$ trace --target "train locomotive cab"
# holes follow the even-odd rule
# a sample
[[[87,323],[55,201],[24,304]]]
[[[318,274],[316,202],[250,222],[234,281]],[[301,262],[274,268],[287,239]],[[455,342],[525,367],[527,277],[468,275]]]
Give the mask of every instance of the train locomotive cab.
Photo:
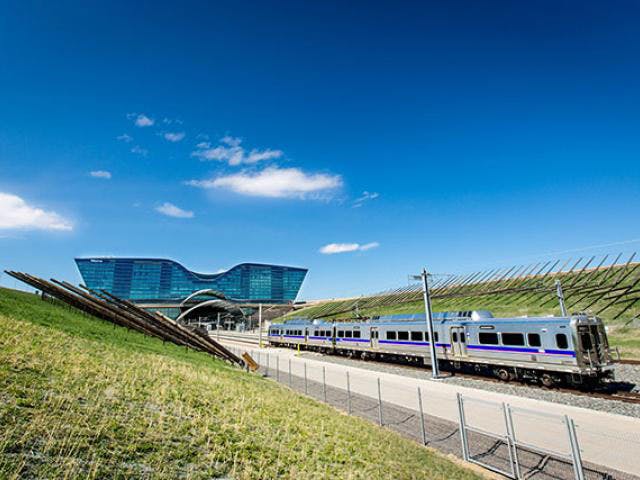
[[[579,314],[581,315],[574,315],[571,320],[571,325],[573,332],[573,340],[575,347],[576,361],[581,368],[581,372],[589,378],[597,381],[601,381],[605,379],[613,379],[614,373],[614,365],[612,360],[607,336],[605,326],[600,318]]]

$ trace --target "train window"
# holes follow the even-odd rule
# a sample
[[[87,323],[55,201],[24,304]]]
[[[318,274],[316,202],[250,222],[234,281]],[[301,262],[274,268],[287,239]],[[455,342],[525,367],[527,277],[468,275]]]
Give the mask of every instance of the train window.
[[[458,337],[456,332],[452,332],[451,337],[452,335],[452,342],[457,343],[458,341]]]
[[[439,336],[438,332],[434,332],[434,338],[435,342],[438,342],[439,340]]]
[[[399,331],[398,334],[398,340],[408,340],[409,338],[409,332],[407,331]]]
[[[412,331],[411,334],[411,340],[414,341],[422,341],[423,339],[423,333],[418,331]]]
[[[502,345],[518,346],[522,346],[525,344],[524,339],[524,335],[521,333],[501,333],[502,341]]]
[[[389,340],[396,340],[396,332],[394,331],[387,331],[386,334],[386,338]]]
[[[495,333],[484,332],[480,332],[479,335],[479,342],[482,344],[494,345],[498,345],[499,344],[498,339],[498,335]]]
[[[337,334],[337,336],[341,338],[344,337],[344,331],[338,331]]]
[[[361,332],[358,330],[357,330],[353,332],[353,338],[361,338]]]
[[[354,332],[350,331],[345,331],[345,337],[348,338],[352,338],[352,333]]]
[[[539,334],[535,333],[529,333],[528,336],[528,342],[529,346],[536,347],[540,347],[541,345],[541,339]]]
[[[461,332],[460,335],[460,341],[461,343],[465,343],[465,341],[466,341],[464,332]]]
[[[568,344],[567,337],[565,334],[556,334],[556,344],[559,349],[566,349],[568,348]]]
[[[332,335],[331,331],[325,331],[325,335],[323,336],[327,337],[331,337]]]

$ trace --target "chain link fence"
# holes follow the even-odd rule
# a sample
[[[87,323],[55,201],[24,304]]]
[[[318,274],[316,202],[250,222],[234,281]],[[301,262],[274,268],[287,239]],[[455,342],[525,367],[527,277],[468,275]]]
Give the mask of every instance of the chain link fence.
[[[522,480],[536,479],[545,480],[571,479],[582,480],[639,480],[639,476],[600,466],[598,454],[590,454],[590,462],[583,461],[580,441],[607,449],[607,445],[612,445],[612,439],[607,440],[602,433],[585,428],[565,416],[517,407],[460,394],[448,395],[418,387],[411,389],[408,385],[378,376],[373,372],[366,374],[335,366],[291,357],[270,349],[247,349],[230,347],[237,355],[247,351],[259,365],[259,373],[303,394],[331,405],[351,415],[361,417],[444,453],[452,454],[513,479]],[[616,437],[615,442],[626,441],[631,448],[640,453],[640,440],[632,433],[624,437]]]

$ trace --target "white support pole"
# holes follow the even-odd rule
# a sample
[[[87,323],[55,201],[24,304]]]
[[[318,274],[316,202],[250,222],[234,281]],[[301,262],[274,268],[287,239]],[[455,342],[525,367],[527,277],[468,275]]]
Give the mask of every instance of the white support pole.
[[[323,383],[323,400],[326,404],[327,400],[326,381],[326,370],[325,366],[322,367]]]
[[[262,342],[262,305],[260,302],[259,307],[258,313],[259,317],[259,346],[261,349],[263,345]]]
[[[581,456],[579,445],[575,429],[575,425],[572,419],[565,415],[564,418],[564,422],[567,427],[570,445],[571,449],[571,453],[574,472],[575,480],[585,480]]]
[[[427,444],[426,432],[425,425],[423,408],[421,390],[419,386],[417,388],[418,403],[420,416],[420,423],[423,446]]]
[[[378,414],[379,426],[383,426],[382,404],[381,393],[381,388],[380,379],[378,376],[377,380],[378,400]]]
[[[429,337],[429,341],[432,372],[432,378],[436,379],[439,378],[439,371],[438,362],[436,354],[436,343],[434,333],[432,314],[431,303],[428,282],[428,275],[425,267],[422,272],[423,288],[423,293],[427,326]]]
[[[305,361],[304,366],[304,387],[305,395],[308,394],[308,390],[307,371],[307,364]]]
[[[347,399],[347,406],[348,414],[351,414],[352,411],[351,398],[350,379],[349,372],[347,369],[346,374],[346,379]]]
[[[560,280],[556,280],[556,291],[561,311],[561,315],[564,317],[568,317],[568,313],[566,309],[564,296]]]

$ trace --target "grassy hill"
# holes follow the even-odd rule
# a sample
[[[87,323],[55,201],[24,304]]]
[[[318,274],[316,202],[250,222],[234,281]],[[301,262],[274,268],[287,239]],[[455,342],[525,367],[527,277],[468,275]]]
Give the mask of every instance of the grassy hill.
[[[560,311],[553,282],[557,278],[561,279],[565,289],[565,296],[571,312],[582,311],[597,314],[604,320],[609,329],[609,335],[612,347],[619,347],[622,357],[640,359],[640,330],[632,320],[640,317],[640,301],[630,304],[640,293],[640,264],[633,264],[626,269],[618,265],[604,269],[569,274],[561,273],[545,278],[527,277],[513,281],[478,283],[459,289],[455,287],[439,291],[432,299],[433,311],[490,310],[496,317],[560,315]],[[421,289],[410,291],[393,292],[350,299],[322,302],[290,313],[280,319],[285,321],[294,317],[319,318],[331,320],[348,320],[357,316],[366,317],[381,315],[425,312]],[[620,302],[611,304],[617,292],[629,293]],[[615,290],[610,294],[600,296],[609,287]],[[619,285],[614,282],[624,275],[624,279]],[[509,286],[511,291],[505,291],[503,286]]]
[[[368,479],[379,478],[414,478],[469,479],[478,477],[431,451],[358,418],[345,416],[322,404],[252,374],[245,373],[208,356],[132,332],[42,300],[30,294],[0,288],[0,432],[0,478],[231,478],[235,479],[304,478]]]

